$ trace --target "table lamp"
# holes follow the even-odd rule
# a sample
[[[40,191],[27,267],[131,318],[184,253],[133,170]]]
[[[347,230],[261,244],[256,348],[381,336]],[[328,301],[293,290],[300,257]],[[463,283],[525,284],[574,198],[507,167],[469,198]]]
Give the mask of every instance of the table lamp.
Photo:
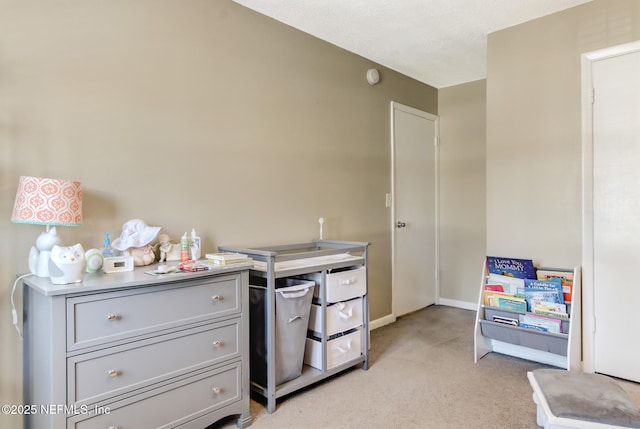
[[[28,264],[31,273],[39,277],[49,277],[49,260],[52,247],[60,242],[55,226],[78,226],[82,224],[82,190],[80,182],[75,181],[27,176],[21,176],[19,182],[11,218],[11,222],[45,225],[46,229],[37,239],[36,244],[30,251]]]

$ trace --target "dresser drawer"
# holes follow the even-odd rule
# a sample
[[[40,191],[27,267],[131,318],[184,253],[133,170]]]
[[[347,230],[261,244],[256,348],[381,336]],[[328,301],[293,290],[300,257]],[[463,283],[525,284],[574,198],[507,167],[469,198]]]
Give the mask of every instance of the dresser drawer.
[[[82,354],[68,358],[68,403],[88,404],[93,403],[176,376],[240,356],[241,333],[238,318],[229,321],[174,333],[95,352]]]
[[[363,325],[363,298],[359,298],[348,301],[336,303],[326,307],[326,336],[330,336],[340,332],[346,331],[357,327]],[[309,316],[309,329],[319,334],[322,333],[321,316],[322,307],[320,305],[312,304]]]
[[[326,275],[326,300],[330,303],[345,301],[357,297],[364,296],[367,292],[367,288],[366,267],[362,266],[357,268],[344,271],[333,272]],[[319,288],[316,288],[317,295]]]
[[[133,428],[137,429],[156,428],[170,428],[240,400],[241,387],[240,383],[241,372],[240,363],[176,381],[172,384],[148,391],[122,401],[108,405],[108,413],[90,414],[89,418],[85,415],[81,415],[71,418],[67,421],[67,428],[82,429],[109,428]],[[89,412],[102,409],[99,407],[88,407]]]
[[[71,351],[112,342],[190,323],[204,321],[217,317],[240,313],[240,281],[238,276],[228,276],[206,281],[194,281],[178,286],[153,287],[77,297],[67,299],[67,350]]]

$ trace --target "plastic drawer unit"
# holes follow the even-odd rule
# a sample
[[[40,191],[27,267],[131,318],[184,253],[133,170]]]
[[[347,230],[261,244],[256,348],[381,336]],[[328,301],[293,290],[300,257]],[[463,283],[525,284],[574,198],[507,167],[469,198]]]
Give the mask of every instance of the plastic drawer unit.
[[[326,335],[331,336],[363,325],[363,298],[359,297],[348,301],[340,302],[327,306],[325,314],[326,324]],[[316,333],[322,332],[322,306],[314,303],[311,307],[309,326],[309,331]]]

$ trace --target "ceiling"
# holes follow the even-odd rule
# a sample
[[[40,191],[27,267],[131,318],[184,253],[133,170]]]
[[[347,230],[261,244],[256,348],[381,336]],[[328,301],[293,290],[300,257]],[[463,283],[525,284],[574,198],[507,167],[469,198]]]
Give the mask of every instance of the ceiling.
[[[235,2],[391,69],[437,88],[441,88],[486,78],[486,42],[487,34],[587,2],[592,0],[234,0]]]

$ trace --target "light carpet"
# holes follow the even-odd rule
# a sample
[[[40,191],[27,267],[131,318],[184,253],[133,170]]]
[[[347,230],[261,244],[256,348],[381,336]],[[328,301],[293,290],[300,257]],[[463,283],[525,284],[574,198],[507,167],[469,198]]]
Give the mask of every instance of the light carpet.
[[[432,306],[399,318],[395,323],[371,331],[370,365],[368,371],[355,367],[325,381],[278,400],[276,412],[270,414],[266,412],[263,399],[253,393],[251,403],[252,429],[320,428],[324,429],[383,428],[483,428],[536,429],[536,411],[526,372],[546,365],[490,352],[475,365],[473,357],[473,336],[475,312],[446,306]],[[640,403],[640,384],[617,380],[636,401]],[[208,429],[230,429],[235,427],[235,418],[227,418]]]

